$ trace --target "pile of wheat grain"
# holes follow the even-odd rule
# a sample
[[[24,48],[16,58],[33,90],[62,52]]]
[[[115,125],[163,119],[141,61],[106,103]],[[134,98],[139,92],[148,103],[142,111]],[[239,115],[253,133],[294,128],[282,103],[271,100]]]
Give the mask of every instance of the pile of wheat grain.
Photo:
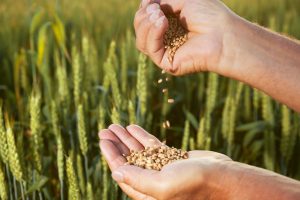
[[[164,42],[165,48],[168,52],[168,58],[170,62],[171,63],[172,63],[174,56],[179,47],[181,46],[187,41],[188,37],[188,33],[186,29],[182,26],[179,19],[175,16],[167,16],[167,18],[169,23],[169,27],[164,36]]]
[[[146,147],[144,150],[140,151],[131,151],[130,155],[126,156],[127,162],[127,164],[133,165],[147,169],[161,170],[163,166],[164,166],[177,160],[185,159],[189,158],[187,152],[180,149],[177,149],[173,147],[169,147],[165,145],[162,146],[158,147]]]

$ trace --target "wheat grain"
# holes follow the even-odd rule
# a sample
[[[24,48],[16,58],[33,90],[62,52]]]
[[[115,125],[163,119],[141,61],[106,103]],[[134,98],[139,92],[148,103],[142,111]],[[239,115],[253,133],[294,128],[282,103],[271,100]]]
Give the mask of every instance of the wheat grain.
[[[169,15],[167,17],[169,24],[168,30],[166,32],[164,36],[164,42],[165,48],[168,52],[168,59],[170,63],[172,63],[176,52],[180,47],[181,46],[187,41],[188,37],[187,31],[185,29],[181,24],[180,20],[175,16]]]
[[[79,104],[77,112],[77,129],[79,141],[81,152],[84,155],[86,155],[88,151],[88,145],[86,129],[85,123],[84,110],[83,105],[81,104]]]
[[[205,117],[201,117],[201,119],[199,121],[199,126],[197,134],[197,147],[200,149],[204,149],[205,145],[206,132],[205,131]]]
[[[182,143],[181,149],[185,151],[188,149],[189,140],[190,132],[190,125],[188,120],[186,120],[185,123],[184,129],[184,133]]]
[[[118,111],[115,107],[113,107],[111,117],[111,121],[116,124],[120,124],[120,115]]]
[[[281,140],[280,149],[282,156],[286,159],[284,160],[289,161],[291,157],[291,150],[290,152],[291,145],[290,145],[292,137],[291,134],[291,118],[289,109],[284,105],[282,105],[281,108],[281,113],[282,117],[281,124]]]
[[[60,182],[62,183],[64,179],[64,157],[63,142],[60,132],[57,136],[57,162],[58,174]]]
[[[94,200],[93,188],[91,182],[89,182],[88,181],[86,190],[87,192],[87,200]]]
[[[19,157],[14,137],[13,132],[9,124],[9,122],[7,122],[7,130],[6,132],[8,148],[8,153],[9,163],[10,169],[16,180],[21,181],[23,180],[23,172],[21,166]]]
[[[58,96],[61,102],[65,104],[66,104],[70,101],[70,97],[68,85],[68,80],[67,76],[66,67],[59,62],[59,59],[57,55],[55,60],[57,65],[56,70],[56,75],[58,83]]]
[[[173,147],[172,148],[164,145],[163,145],[159,147],[146,147],[146,149],[139,151],[131,151],[130,155],[126,156],[127,162],[128,164],[133,165],[147,169],[161,170],[164,166],[173,162],[177,160],[183,159],[187,159],[188,157],[187,152],[183,150],[177,149]]]
[[[84,172],[83,168],[82,161],[80,154],[77,154],[76,159],[77,157],[76,162],[76,166],[78,178],[78,180],[80,188],[81,194],[85,194],[86,185],[85,181]]]
[[[132,101],[129,100],[128,102],[128,106],[129,120],[130,124],[135,124],[136,122],[135,109],[133,104]]]
[[[4,163],[8,163],[8,149],[7,145],[6,134],[5,130],[3,116],[4,118],[3,114],[2,105],[0,102],[0,152],[1,158]]]
[[[81,100],[82,90],[82,69],[80,61],[80,56],[77,49],[74,47],[73,46],[72,53],[72,62],[73,80],[73,86],[74,84],[73,92],[75,105],[78,106]]]
[[[80,193],[78,184],[77,179],[73,165],[73,163],[71,157],[71,156],[67,158],[66,163],[66,170],[68,179],[69,187],[69,194],[70,200],[76,200],[80,199]]]
[[[5,200],[9,199],[8,198],[7,191],[7,187],[4,173],[1,163],[0,165],[0,197],[1,197],[0,199]]]
[[[139,104],[140,109],[141,113],[141,116],[144,117],[147,107],[147,80],[146,61],[146,56],[145,56],[142,54],[140,54],[139,57],[138,67],[137,78],[137,89],[136,87]]]
[[[41,151],[40,153],[41,149],[40,145],[42,144],[40,120],[40,110],[41,98],[39,92],[36,92],[36,94],[32,94],[30,101],[30,126],[32,138],[33,145],[33,149],[34,161],[36,169],[40,172],[41,172],[42,168]]]

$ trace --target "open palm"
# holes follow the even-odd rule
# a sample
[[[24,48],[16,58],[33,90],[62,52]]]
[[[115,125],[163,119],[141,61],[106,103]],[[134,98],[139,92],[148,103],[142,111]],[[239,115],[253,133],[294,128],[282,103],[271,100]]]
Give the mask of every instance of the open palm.
[[[157,138],[150,134],[140,127],[136,125],[129,125],[126,129],[119,125],[113,124],[107,129],[101,130],[99,134],[101,151],[105,157],[112,172],[114,178],[125,193],[133,199],[193,199],[195,198],[199,199],[199,191],[205,200],[207,194],[198,188],[206,186],[205,180],[208,180],[207,176],[212,176],[214,171],[219,171],[222,166],[222,161],[231,161],[231,159],[224,155],[218,153],[206,151],[192,151],[188,152],[189,158],[185,160],[176,161],[163,167],[162,171],[149,170],[130,165],[123,165],[127,162],[123,155],[128,155],[131,150],[141,150],[148,146],[151,147],[155,145],[163,145]]]

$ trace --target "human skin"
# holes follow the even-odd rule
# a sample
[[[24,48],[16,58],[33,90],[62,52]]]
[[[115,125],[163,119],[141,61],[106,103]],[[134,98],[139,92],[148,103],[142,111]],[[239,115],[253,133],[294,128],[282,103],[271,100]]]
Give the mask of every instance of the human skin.
[[[226,7],[223,3],[218,0],[143,0],[141,6],[135,15],[134,25],[136,33],[136,45],[138,49],[150,57],[157,66],[165,70],[171,74],[178,76],[193,73],[209,71],[244,82],[266,93],[275,99],[287,105],[296,111],[300,112],[300,69],[300,46],[299,42],[280,35],[245,20],[238,16]],[[164,13],[176,13],[188,31],[188,41],[176,51],[172,64],[168,59],[168,52],[164,49],[163,36],[168,27],[168,21]]]
[[[130,165],[124,165],[126,161],[124,155],[128,155],[131,150],[141,150],[148,146],[150,147],[162,145],[162,143],[156,138],[137,125],[131,125],[125,128],[116,124],[112,124],[106,129],[100,131],[99,134],[101,151],[107,161],[112,172],[112,176],[125,193],[131,198],[135,200],[237,200],[261,200],[265,199],[280,200],[291,200],[300,199],[300,182],[294,180],[266,170],[233,161],[225,155],[209,151],[192,151],[188,152],[188,159],[176,161],[163,167],[161,171],[149,170]]]

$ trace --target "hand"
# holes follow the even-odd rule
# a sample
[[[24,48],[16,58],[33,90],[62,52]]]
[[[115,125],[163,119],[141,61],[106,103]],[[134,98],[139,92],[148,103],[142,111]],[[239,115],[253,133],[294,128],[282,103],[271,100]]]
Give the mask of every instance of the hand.
[[[131,150],[139,150],[156,145],[158,146],[163,144],[157,138],[150,134],[140,127],[136,125],[129,125],[126,129],[119,125],[112,124],[108,129],[101,130],[99,134],[101,151],[105,157],[112,172],[112,175],[124,192],[130,197],[134,199],[146,199],[150,200],[159,199],[195,199],[199,200],[204,199],[213,199],[213,196],[221,196],[219,193],[222,188],[215,187],[217,182],[222,182],[223,167],[227,165],[223,164],[233,162],[229,157],[218,153],[206,151],[192,151],[188,152],[189,159],[176,161],[163,167],[161,171],[149,170],[130,165],[124,165],[126,159],[122,154],[128,155]]]
[[[141,5],[135,16],[134,25],[136,33],[136,44],[138,49],[150,57],[158,66],[174,75],[180,75],[204,71],[209,71],[218,72],[218,70],[224,62],[224,52],[225,34],[230,33],[233,28],[231,21],[235,16],[220,0],[144,0]],[[188,31],[188,41],[178,49],[174,57],[173,64],[168,61],[168,52],[164,51],[163,36],[168,27],[168,22],[164,13],[176,13]]]

